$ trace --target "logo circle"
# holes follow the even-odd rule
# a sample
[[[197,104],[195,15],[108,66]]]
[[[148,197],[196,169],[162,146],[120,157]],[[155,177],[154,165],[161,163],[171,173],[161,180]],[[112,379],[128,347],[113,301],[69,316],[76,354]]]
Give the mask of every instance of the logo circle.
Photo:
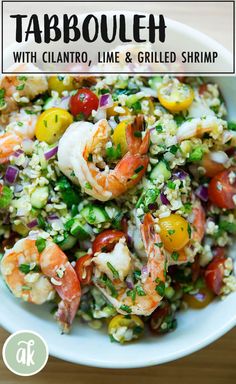
[[[3,346],[2,354],[3,360],[7,368],[12,372],[17,375],[22,376],[31,376],[36,374],[42,370],[46,364],[48,360],[48,347],[44,339],[37,333],[32,331],[27,330],[23,330],[14,333],[7,338]]]

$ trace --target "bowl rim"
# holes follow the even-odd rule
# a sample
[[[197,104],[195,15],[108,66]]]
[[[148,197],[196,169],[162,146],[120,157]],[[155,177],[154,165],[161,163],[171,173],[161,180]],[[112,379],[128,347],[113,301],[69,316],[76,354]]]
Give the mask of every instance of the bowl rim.
[[[76,364],[93,367],[99,368],[118,369],[130,369],[141,368],[158,365],[174,361],[194,353],[202,349],[208,345],[212,343],[221,337],[233,328],[236,324],[236,312],[235,316],[226,323],[216,330],[208,336],[198,342],[196,342],[188,347],[173,353],[165,357],[157,356],[159,357],[148,358],[148,361],[144,361],[142,364],[127,360],[114,362],[104,360],[103,362],[92,359],[85,358],[81,355],[77,358],[71,359],[59,349],[58,349],[56,344],[48,344],[49,351],[50,355],[59,359]],[[17,331],[14,325],[14,320],[12,317],[12,321],[3,316],[3,312],[0,312],[0,320],[1,326],[9,332],[13,333]],[[125,345],[120,347],[125,348]]]

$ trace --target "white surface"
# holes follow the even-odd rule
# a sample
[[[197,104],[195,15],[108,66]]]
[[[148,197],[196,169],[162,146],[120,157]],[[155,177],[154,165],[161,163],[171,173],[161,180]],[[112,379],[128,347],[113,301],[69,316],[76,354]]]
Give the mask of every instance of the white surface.
[[[50,314],[46,306],[35,306],[21,302],[13,297],[2,281],[0,282],[1,300],[0,323],[11,333],[25,328],[37,332],[44,337],[48,344],[50,354],[59,358],[73,362],[92,366],[114,368],[130,368],[146,366],[164,363],[187,355],[211,343],[236,325],[236,293],[230,295],[223,301],[216,301],[203,310],[182,312],[178,316],[178,326],[176,331],[161,337],[155,337],[148,335],[138,342],[122,346],[115,343],[111,343],[105,331],[94,331],[87,326],[83,326],[75,322],[71,335],[60,335],[57,325]],[[230,118],[236,118],[236,77],[225,78],[212,78],[219,83],[227,104]]]

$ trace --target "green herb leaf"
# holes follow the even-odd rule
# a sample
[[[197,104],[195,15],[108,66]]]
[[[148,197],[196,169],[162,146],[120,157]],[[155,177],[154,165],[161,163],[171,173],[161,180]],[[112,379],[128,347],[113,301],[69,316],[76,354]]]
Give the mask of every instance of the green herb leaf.
[[[203,156],[203,152],[204,154],[202,147],[198,146],[200,147],[197,147],[191,152],[188,160],[191,162],[196,162],[201,160]]]
[[[132,312],[131,308],[127,305],[122,305],[121,304],[120,309],[128,313],[131,313]]]
[[[175,261],[177,261],[179,257],[179,253],[175,251],[173,253],[172,251],[171,258]]]
[[[165,290],[165,283],[162,281],[160,281],[156,287],[155,289],[160,296],[164,296]]]
[[[112,273],[114,278],[117,279],[119,279],[119,273],[110,262],[107,262],[107,265],[109,269],[110,269]]]
[[[39,253],[43,252],[44,248],[45,250],[46,244],[46,240],[43,238],[39,237],[36,241],[36,243],[35,243]]]

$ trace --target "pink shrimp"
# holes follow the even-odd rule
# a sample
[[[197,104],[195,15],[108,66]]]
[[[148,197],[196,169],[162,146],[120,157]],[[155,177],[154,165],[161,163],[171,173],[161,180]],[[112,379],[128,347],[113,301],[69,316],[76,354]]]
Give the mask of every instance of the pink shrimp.
[[[55,292],[57,292],[61,299],[55,316],[62,328],[63,332],[68,332],[71,326],[79,305],[81,293],[80,284],[76,274],[73,268],[65,255],[58,246],[49,239],[45,241],[45,249],[40,253],[36,245],[36,239],[39,238],[37,234],[34,236],[19,240],[16,242],[12,249],[6,251],[1,261],[1,273],[7,285],[15,296],[25,301],[39,305],[51,300],[55,297]]]
[[[59,143],[58,158],[59,169],[75,182],[85,189],[86,193],[101,201],[106,201],[119,196],[137,184],[146,172],[149,160],[147,153],[149,145],[149,131],[147,131],[143,139],[135,134],[135,132],[141,132],[143,127],[143,116],[137,116],[132,124],[127,125],[126,134],[128,146],[128,151],[117,164],[114,169],[109,169],[102,159],[104,170],[101,170],[90,158],[91,154],[98,157],[100,162],[105,151],[106,145],[110,138],[111,130],[106,120],[101,120],[95,125],[88,123],[81,122],[72,124],[63,136]]]
[[[129,270],[124,271],[124,266],[129,264],[124,262],[128,257],[127,247],[124,243],[125,239],[119,241],[112,252],[95,255],[93,260],[95,265],[95,273],[94,280],[95,284],[113,305],[119,313],[125,314],[129,313],[147,316],[151,314],[157,307],[161,301],[164,294],[166,265],[166,258],[160,247],[157,245],[161,243],[159,234],[155,233],[154,221],[150,213],[145,215],[143,223],[141,226],[141,232],[147,256],[147,262],[144,266],[140,265],[140,277],[138,283],[134,284],[132,291],[127,286],[126,282],[121,277],[124,273],[130,276],[138,268],[134,266],[135,261],[130,265]],[[120,266],[119,270],[117,266],[117,272],[120,277],[112,280],[113,291],[106,284],[106,280],[102,279],[101,277],[105,270],[107,264],[107,260]],[[114,260],[114,257],[120,257],[120,261]],[[123,241],[123,251],[121,246]],[[131,293],[130,292],[134,292],[134,297]],[[99,257],[99,264],[97,260]]]
[[[192,228],[193,226],[192,239],[201,243],[201,242],[205,234],[205,222],[206,224],[205,212],[200,201],[199,200],[195,200],[193,204],[192,215],[193,215]]]
[[[0,164],[6,163],[9,159],[10,156],[14,153],[14,149],[16,146],[21,144],[22,140],[23,139],[19,136],[12,132],[7,132],[1,135],[0,136]]]

